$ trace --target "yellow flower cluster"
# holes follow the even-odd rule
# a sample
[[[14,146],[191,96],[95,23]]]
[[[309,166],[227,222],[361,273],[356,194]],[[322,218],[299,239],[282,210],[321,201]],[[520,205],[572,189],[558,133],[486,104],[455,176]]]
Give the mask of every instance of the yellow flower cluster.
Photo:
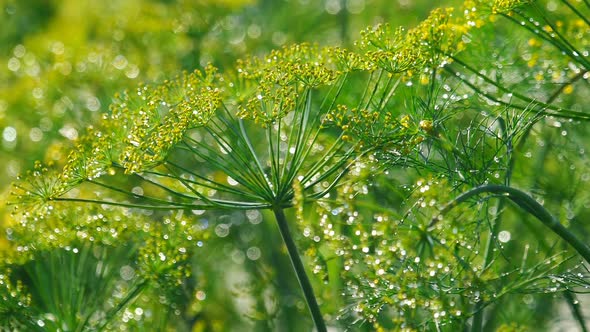
[[[105,174],[116,159],[116,142],[114,132],[107,132],[101,131],[91,126],[87,128],[86,134],[79,139],[74,150],[69,154],[67,163],[61,176],[64,184],[68,184],[65,189],[87,179],[95,179]]]
[[[356,45],[366,52],[367,57],[379,67],[391,73],[402,73],[427,67],[435,68],[443,64],[447,56],[460,50],[461,36],[468,31],[469,25],[462,19],[453,18],[453,9],[447,9],[437,9],[432,12],[427,19],[414,28],[407,31],[399,29],[393,33],[388,25],[380,25],[374,28],[370,28],[362,32],[361,40]]]
[[[492,9],[493,13],[504,13],[509,12],[514,9],[518,7],[532,2],[534,0],[496,0],[493,2]]]
[[[152,280],[165,287],[176,287],[182,284],[187,277],[191,275],[190,259],[195,249],[194,241],[197,237],[198,233],[190,221],[165,219],[163,224],[152,224],[149,230],[145,232],[149,234],[144,244],[139,251],[139,265],[142,269],[141,273],[148,280]]]
[[[338,72],[342,73],[346,73],[358,71],[371,71],[375,70],[375,64],[368,59],[362,55],[342,48],[336,47],[329,47],[324,49],[324,52],[328,60],[335,68]]]
[[[8,317],[9,319],[11,314],[22,314],[24,308],[29,307],[31,303],[31,296],[26,293],[23,283],[18,279],[15,284],[11,279],[11,269],[5,269],[4,273],[0,273],[0,319]]]
[[[11,202],[14,206],[13,214],[24,214],[24,216],[36,218],[43,215],[51,214],[52,206],[48,204],[51,200],[64,194],[75,184],[79,183],[66,178],[65,174],[57,173],[52,169],[45,165],[37,161],[33,171],[29,171],[23,176],[18,177],[19,182],[13,183],[14,189],[11,193],[17,204]],[[21,206],[26,208],[21,210]],[[22,218],[26,222],[27,218]]]
[[[21,215],[11,228],[11,237],[19,246],[13,250],[3,255],[4,264],[24,264],[31,260],[38,259],[38,255],[58,249],[69,251],[75,254],[83,250],[94,250],[125,247],[133,240],[140,246],[129,249],[129,255],[137,255],[137,267],[145,280],[155,282],[165,286],[177,286],[191,273],[188,264],[196,249],[209,237],[207,231],[196,225],[190,219],[177,215],[153,219],[140,214],[130,217],[130,211],[125,208],[104,207],[99,205],[81,205],[73,206],[53,202],[52,213],[38,217],[27,214]],[[0,300],[4,300],[2,291],[3,281],[7,282],[0,273]],[[16,286],[4,283],[4,287],[14,287]],[[16,297],[17,291],[12,289],[12,294]],[[199,245],[194,244],[198,241]]]
[[[238,62],[238,72],[241,78],[245,80],[247,85],[255,85],[255,90],[245,103],[238,106],[238,117],[252,120],[265,126],[283,118],[290,112],[294,110],[302,94],[306,90],[332,84],[342,73],[330,67],[327,52],[314,45],[304,43],[289,46],[272,52],[264,58],[252,58]],[[344,57],[343,51],[340,55]]]
[[[139,172],[146,168],[150,168],[162,162],[166,157],[170,149],[181,140],[188,130],[205,125],[221,104],[221,91],[212,85],[217,70],[212,67],[207,67],[204,73],[198,71],[188,74],[184,74],[174,80],[168,81],[152,90],[145,86],[137,90],[137,95],[140,102],[139,109],[132,125],[127,135],[127,144],[122,153],[121,162],[128,173]],[[117,105],[124,109],[131,106],[128,99]],[[113,109],[113,115],[119,114],[120,110]]]

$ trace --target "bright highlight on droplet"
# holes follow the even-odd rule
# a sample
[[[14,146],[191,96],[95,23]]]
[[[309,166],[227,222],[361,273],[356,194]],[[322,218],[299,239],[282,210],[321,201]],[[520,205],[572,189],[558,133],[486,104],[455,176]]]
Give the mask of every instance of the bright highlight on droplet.
[[[206,293],[203,291],[200,290],[196,292],[195,296],[198,300],[202,301],[206,299]]]
[[[235,180],[229,176],[227,176],[227,181],[229,185],[234,186],[238,185],[239,183]]]
[[[35,142],[39,142],[43,137],[43,131],[39,128],[35,128],[32,128],[29,133],[29,138],[30,136],[31,141]]]
[[[19,60],[16,58],[10,58],[7,64],[8,69],[11,71],[15,72],[19,70],[21,65]]]
[[[249,259],[254,261],[259,259],[261,255],[261,252],[259,248],[257,247],[250,247],[249,249],[248,247],[246,254]]]
[[[12,142],[16,140],[17,134],[16,128],[9,126],[3,130],[3,134],[2,135],[4,140],[8,142]]]
[[[510,232],[506,231],[500,231],[498,235],[498,240],[503,243],[504,243],[508,242],[511,238],[511,236]]]
[[[216,235],[222,238],[228,236],[229,232],[229,225],[225,224],[220,224],[215,227],[215,231]]]
[[[135,274],[135,270],[130,266],[126,265],[122,267],[121,267],[119,272],[122,279],[128,281],[134,278]]]
[[[86,105],[87,109],[94,112],[99,110],[101,105],[99,99],[93,96],[89,96],[86,101]]]

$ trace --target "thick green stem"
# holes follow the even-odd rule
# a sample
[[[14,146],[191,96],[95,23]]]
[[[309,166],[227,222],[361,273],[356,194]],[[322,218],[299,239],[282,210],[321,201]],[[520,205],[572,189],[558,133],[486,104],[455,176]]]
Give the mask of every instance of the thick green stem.
[[[327,329],[320,310],[309,279],[305,271],[304,266],[299,255],[294,241],[289,230],[286,217],[282,208],[275,208],[273,211],[282,237],[285,244],[294,269],[309,309],[318,332],[326,332]]]
[[[473,316],[472,324],[471,329],[472,332],[478,332],[482,331],[483,323],[485,302],[481,300],[475,304],[474,310],[475,312]]]

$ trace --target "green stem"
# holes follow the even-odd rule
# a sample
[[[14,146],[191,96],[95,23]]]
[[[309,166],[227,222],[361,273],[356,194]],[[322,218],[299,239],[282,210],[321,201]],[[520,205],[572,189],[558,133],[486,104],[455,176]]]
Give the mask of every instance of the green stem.
[[[226,201],[226,204],[221,205],[189,204],[185,204],[170,202],[170,205],[161,205],[139,204],[112,201],[75,198],[56,197],[47,200],[50,201],[77,202],[93,204],[118,206],[120,207],[135,208],[149,210],[189,210],[187,209],[196,210],[227,210],[236,209],[241,210],[264,209],[269,208],[269,205],[261,203],[238,202]]]
[[[340,36],[342,44],[342,45],[346,45],[348,46],[350,42],[349,39],[349,12],[346,8],[346,0],[340,0],[340,3],[341,9],[338,16],[339,16],[340,26]]]
[[[118,304],[106,313],[106,319],[99,325],[97,329],[101,330],[107,326],[128,304],[138,297],[140,293],[141,293],[148,284],[148,283],[145,279],[138,284],[133,287]]]
[[[300,285],[303,292],[314,323],[318,332],[326,332],[327,329],[320,310],[309,279],[305,271],[304,266],[299,255],[294,241],[289,230],[287,221],[283,209],[279,207],[273,208],[273,210],[281,235],[285,244],[294,269]]]
[[[472,189],[460,195],[454,200],[445,206],[441,211],[440,215],[443,215],[459,204],[466,201],[472,197],[476,196],[483,193],[491,193],[504,195],[524,210],[536,217],[541,222],[569,244],[583,257],[586,262],[590,263],[590,247],[578,238],[566,228],[539,203],[533,198],[523,191],[510,187],[502,185],[484,185]],[[434,225],[440,219],[438,215],[431,221],[430,226]]]
[[[443,67],[451,74],[455,76],[464,84],[483,96],[493,101],[506,106],[519,109],[526,111],[530,109],[532,104],[533,105],[540,107],[539,114],[564,118],[568,119],[589,120],[590,118],[587,114],[584,113],[563,108],[547,103],[545,103],[518,93],[494,81],[466,63],[455,57],[452,57],[453,61],[466,69],[487,83],[506,93],[510,93],[516,98],[527,103],[527,106],[518,105],[511,102],[504,101],[483,90],[454,70],[448,66]]]
[[[578,301],[572,291],[566,290],[563,294],[572,311],[572,313],[574,317],[580,326],[581,331],[584,332],[588,332],[588,328],[586,326],[584,316],[582,310]]]
[[[485,302],[480,300],[475,304],[474,311],[475,311],[473,317],[471,329],[472,332],[478,332],[482,331],[483,323],[483,316],[485,304]]]
[[[590,26],[590,20],[575,7],[570,3],[566,0],[562,0],[563,3],[567,6],[581,19],[589,26]]]

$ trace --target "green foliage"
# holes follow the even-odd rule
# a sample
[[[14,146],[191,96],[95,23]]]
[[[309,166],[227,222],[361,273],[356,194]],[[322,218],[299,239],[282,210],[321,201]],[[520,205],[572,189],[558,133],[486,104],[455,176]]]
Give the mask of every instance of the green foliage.
[[[435,9],[412,29],[392,29],[390,24],[377,24],[363,30],[356,42],[350,42],[343,22],[341,46],[324,46],[325,41],[290,43],[259,56],[256,49],[230,67],[221,59],[222,70],[210,64],[174,76],[163,66],[156,74],[169,79],[128,89],[111,99],[109,109],[77,139],[66,160],[52,158],[58,165],[39,163],[15,184],[11,198],[14,212],[7,227],[8,243],[0,276],[0,321],[7,329],[90,330],[306,330],[310,323],[299,318],[308,308],[318,332],[330,327],[359,330],[444,331],[458,329],[474,331],[548,329],[560,307],[569,306],[573,323],[586,330],[583,308],[578,301],[590,286],[588,234],[588,189],[587,139],[588,45],[590,4],[586,1],[491,1],[467,0],[453,8]],[[168,16],[152,20],[144,12],[145,29],[156,29]],[[326,1],[326,11],[337,5],[354,10],[354,1]],[[285,246],[274,240],[279,234],[268,224],[273,214]],[[187,66],[176,57],[169,65],[174,73]],[[215,31],[210,20],[200,28]],[[256,10],[275,8],[262,2]],[[293,266],[285,263],[285,251]]]

